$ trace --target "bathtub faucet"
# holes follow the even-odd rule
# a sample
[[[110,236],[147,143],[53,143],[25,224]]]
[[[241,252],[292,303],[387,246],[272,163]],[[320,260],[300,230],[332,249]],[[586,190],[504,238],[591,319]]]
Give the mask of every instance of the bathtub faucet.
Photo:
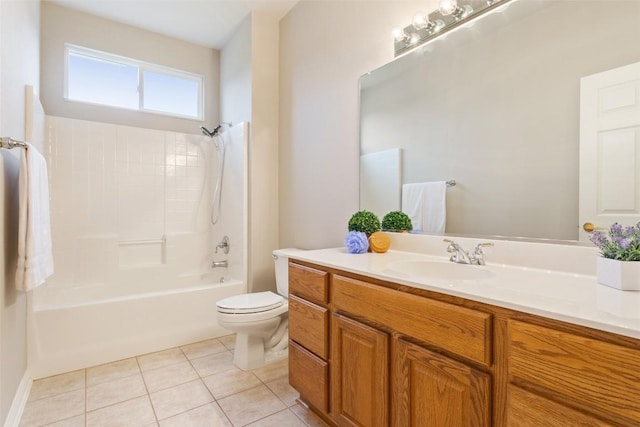
[[[216,268],[220,267],[227,268],[228,266],[228,262],[227,260],[224,260],[220,261],[213,261],[211,267],[212,268]]]
[[[215,253],[218,253],[218,248],[223,249],[224,254],[228,254],[230,249],[230,244],[228,236],[225,235],[222,240],[222,241],[217,244],[215,249]]]

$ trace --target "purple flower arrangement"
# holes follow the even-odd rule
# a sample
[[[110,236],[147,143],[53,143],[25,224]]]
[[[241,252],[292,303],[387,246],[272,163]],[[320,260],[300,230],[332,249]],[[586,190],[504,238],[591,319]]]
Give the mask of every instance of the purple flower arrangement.
[[[609,228],[608,236],[601,232],[597,231],[591,232],[590,241],[596,245],[601,251],[602,257],[612,259],[623,261],[640,261],[640,222],[634,226],[624,227],[616,222]]]
[[[366,233],[357,231],[349,231],[345,237],[344,242],[348,252],[352,254],[359,254],[366,253],[369,248],[369,242]]]

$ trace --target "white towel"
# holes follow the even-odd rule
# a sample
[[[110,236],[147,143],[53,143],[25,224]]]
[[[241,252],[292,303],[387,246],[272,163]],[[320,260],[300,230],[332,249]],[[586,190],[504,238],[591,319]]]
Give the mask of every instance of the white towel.
[[[18,235],[18,255],[16,275],[16,288],[26,292],[45,282],[46,278],[53,274],[53,263],[52,244],[50,224],[48,179],[46,161],[36,148],[29,144],[22,150],[19,174],[19,212]]]
[[[402,211],[410,217],[414,231],[418,231],[432,233],[437,233],[441,234],[445,232],[446,220],[446,181],[404,184],[402,188]]]

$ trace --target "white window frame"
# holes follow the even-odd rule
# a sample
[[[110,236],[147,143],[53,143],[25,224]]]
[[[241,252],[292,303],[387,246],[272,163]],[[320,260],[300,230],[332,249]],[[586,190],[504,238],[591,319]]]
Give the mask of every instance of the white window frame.
[[[181,118],[200,121],[204,120],[204,79],[203,75],[198,74],[129,58],[105,52],[71,44],[65,44],[64,71],[64,98],[66,101],[79,103],[148,113]],[[99,60],[123,65],[136,67],[138,71],[138,108],[134,109],[98,103],[70,99],[68,91],[69,85],[68,76],[69,78],[68,66],[70,53],[86,56]],[[198,88],[197,112],[197,116],[183,115],[143,108],[144,92],[144,84],[143,73],[146,71],[157,73],[192,81],[196,83]]]

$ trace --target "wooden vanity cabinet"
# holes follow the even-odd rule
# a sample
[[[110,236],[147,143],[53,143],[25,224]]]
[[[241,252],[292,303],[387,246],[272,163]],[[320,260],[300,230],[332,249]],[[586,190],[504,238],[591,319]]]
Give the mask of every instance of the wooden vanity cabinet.
[[[328,286],[329,274],[320,270],[290,263],[289,268],[289,379],[290,384],[299,391],[304,400],[320,412],[325,414],[329,412],[329,333]]]
[[[290,264],[290,384],[300,392],[300,399],[307,403],[327,421],[338,426],[525,427],[617,426],[640,427],[640,340],[622,336],[446,295],[376,280],[293,260]]]

